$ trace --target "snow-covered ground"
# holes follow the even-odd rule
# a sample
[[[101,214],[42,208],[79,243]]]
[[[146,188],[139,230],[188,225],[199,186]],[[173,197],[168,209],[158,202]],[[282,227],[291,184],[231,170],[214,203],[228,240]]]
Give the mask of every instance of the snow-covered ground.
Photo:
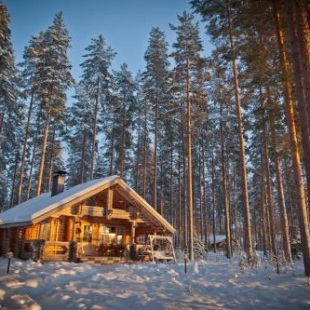
[[[151,262],[123,265],[103,266],[58,262],[42,264],[29,261],[22,261],[12,258],[9,273],[7,273],[7,259],[0,257],[0,309],[40,309],[44,310],[85,309],[146,309],[150,310],[171,309],[263,309],[310,309],[310,286],[306,284],[306,280],[301,261],[296,261],[294,267],[281,267],[279,276],[270,264],[264,262],[256,268],[248,267],[241,273],[238,256],[230,260],[220,255],[210,255],[207,260],[188,263],[186,274],[183,260],[176,263],[158,264]]]

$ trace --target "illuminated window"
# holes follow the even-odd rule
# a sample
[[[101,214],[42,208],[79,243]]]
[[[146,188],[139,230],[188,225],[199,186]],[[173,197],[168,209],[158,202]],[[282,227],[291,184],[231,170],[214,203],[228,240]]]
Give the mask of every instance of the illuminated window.
[[[51,226],[50,222],[42,222],[40,226],[39,239],[44,239],[42,240],[50,241],[50,234]]]
[[[100,242],[103,244],[122,244],[123,236],[123,229],[120,227],[109,227],[102,225],[100,225],[99,230],[99,234]]]
[[[93,229],[91,225],[85,225],[84,228],[83,237],[83,241],[87,241],[90,242],[92,241]]]

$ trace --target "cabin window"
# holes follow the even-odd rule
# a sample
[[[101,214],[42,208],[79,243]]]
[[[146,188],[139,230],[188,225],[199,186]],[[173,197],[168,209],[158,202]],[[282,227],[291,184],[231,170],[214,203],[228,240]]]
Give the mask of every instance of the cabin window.
[[[42,224],[41,222],[40,228],[39,239],[44,239],[42,240],[50,241],[50,234],[51,226],[50,222],[43,222]]]
[[[100,225],[99,229],[99,233],[100,243],[105,244],[122,244],[123,242],[123,231],[122,227],[109,227],[102,225]]]
[[[90,242],[92,241],[93,233],[93,229],[92,225],[86,225],[84,226],[83,237],[83,241],[87,241]]]

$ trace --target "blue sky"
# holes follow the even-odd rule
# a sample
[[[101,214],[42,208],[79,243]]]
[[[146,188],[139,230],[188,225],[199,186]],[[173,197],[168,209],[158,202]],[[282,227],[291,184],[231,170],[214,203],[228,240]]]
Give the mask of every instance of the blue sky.
[[[145,65],[143,56],[147,48],[150,31],[152,27],[158,27],[165,32],[170,46],[174,42],[175,36],[174,32],[170,30],[169,23],[178,25],[177,15],[181,15],[185,11],[191,12],[191,8],[188,0],[2,0],[8,9],[11,17],[10,29],[12,33],[11,38],[15,52],[17,62],[22,61],[22,54],[31,36],[37,34],[52,24],[56,12],[62,11],[66,26],[72,39],[72,47],[68,53],[73,66],[73,77],[78,80],[81,73],[79,66],[82,61],[82,56],[85,52],[85,47],[89,45],[92,38],[97,38],[101,33],[106,41],[107,45],[111,46],[117,54],[113,63],[113,68],[118,70],[121,63],[127,63],[130,69],[134,74],[139,69],[143,70]],[[203,41],[207,39],[202,36]]]

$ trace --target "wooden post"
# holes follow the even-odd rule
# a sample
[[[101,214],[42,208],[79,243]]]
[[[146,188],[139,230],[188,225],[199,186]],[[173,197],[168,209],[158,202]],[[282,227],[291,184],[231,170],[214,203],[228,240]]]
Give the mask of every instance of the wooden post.
[[[135,242],[135,231],[136,225],[135,221],[132,221],[131,232],[131,244],[134,244]]]
[[[71,240],[72,242],[76,241],[76,228],[78,220],[78,217],[76,216],[73,217],[72,230],[72,240]]]
[[[110,219],[113,211],[113,191],[112,189],[108,189],[107,193],[106,210],[106,219]]]

